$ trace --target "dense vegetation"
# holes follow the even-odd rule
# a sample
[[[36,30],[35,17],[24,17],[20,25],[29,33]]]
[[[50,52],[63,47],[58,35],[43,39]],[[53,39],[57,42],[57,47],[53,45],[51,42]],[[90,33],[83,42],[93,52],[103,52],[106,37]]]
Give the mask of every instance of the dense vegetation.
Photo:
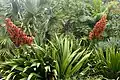
[[[119,80],[120,76],[120,18],[120,4],[119,0],[1,0],[0,7],[0,72],[3,80],[103,80],[112,79]]]

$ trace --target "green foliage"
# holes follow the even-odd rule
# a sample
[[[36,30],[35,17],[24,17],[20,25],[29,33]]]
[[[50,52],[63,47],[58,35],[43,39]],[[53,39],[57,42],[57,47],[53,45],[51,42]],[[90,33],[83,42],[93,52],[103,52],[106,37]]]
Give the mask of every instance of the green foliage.
[[[106,47],[110,46],[114,46],[116,49],[116,50],[120,51],[120,42],[119,38],[111,37],[110,38],[103,42],[104,41],[97,42],[99,43],[95,46],[97,47],[97,46],[101,48],[105,51]]]
[[[102,8],[101,9],[102,5],[102,0],[91,0],[93,1],[94,11],[96,13],[100,13]]]
[[[15,56],[10,56],[10,58],[7,58],[7,55],[5,61],[0,61],[0,71],[3,77],[3,80],[27,80],[25,79],[30,80],[43,80],[48,79],[52,80],[52,78],[58,78],[56,77],[57,73],[54,71],[56,71],[54,67],[55,62],[54,61],[51,57],[45,55],[44,49],[38,46],[34,45],[33,46],[33,47],[28,46],[24,46],[20,48],[13,50],[12,50],[10,54]]]
[[[84,80],[95,79],[99,77],[91,78],[93,74],[99,75],[101,71],[105,77],[112,78],[116,79],[119,75],[119,52],[120,50],[119,43],[120,23],[119,25],[120,17],[118,12],[119,8],[119,4],[117,1],[105,0],[58,0],[4,0],[0,0],[0,7],[0,21],[0,70],[4,79],[7,80],[39,80],[43,80],[48,79],[53,80],[58,78],[63,80],[74,79],[72,80],[82,79],[84,77],[88,77]],[[21,28],[26,34],[34,37],[34,44],[30,46],[26,46],[15,47],[8,35],[4,24],[4,18],[8,17],[11,18],[14,24]],[[96,41],[95,44],[94,41],[89,41],[88,38],[89,33],[93,28],[95,24],[101,17],[104,13],[108,13],[108,19],[107,26],[103,35],[104,39],[100,41]],[[95,55],[92,50],[96,46],[96,52]],[[64,37],[63,35],[59,37],[53,34],[56,33],[59,35],[64,34]],[[106,49],[106,47],[115,45],[114,46]],[[103,47],[99,50],[97,47]],[[88,72],[87,76],[84,73]],[[101,76],[100,79],[104,79]],[[94,45],[97,43],[99,43],[95,46]],[[92,72],[89,71],[92,70]]]
[[[119,2],[115,1],[109,2],[110,5],[108,6],[110,6],[109,9],[108,19],[106,31],[106,36],[107,38],[110,37],[120,38],[119,34],[120,30],[119,28],[120,26],[119,19],[120,21],[120,16],[119,12],[120,14],[119,9],[119,4],[120,6]]]
[[[11,54],[10,55],[10,50],[14,48],[15,48],[14,45],[8,36],[7,32],[6,34],[6,29],[4,27],[0,27],[0,61],[4,61],[6,59],[12,57],[10,56],[15,56]]]
[[[120,69],[119,65],[120,67],[120,60],[119,56],[120,58],[120,53],[118,52],[114,46],[112,47],[107,47],[105,53],[101,48],[97,50],[96,51],[96,52],[99,64],[98,66],[100,66],[97,68],[101,68],[99,70],[105,77],[113,79],[117,79],[120,75],[119,73]]]
[[[116,14],[111,13],[110,16],[111,16],[107,25],[107,27],[106,31],[107,37],[113,37],[120,38],[119,33],[120,35],[120,25],[119,21],[120,19],[120,15],[118,13]]]
[[[51,46],[50,47],[50,52],[49,52],[51,56],[55,61],[56,59],[56,69],[58,72],[58,76],[60,79],[64,79],[64,80],[68,79],[81,69],[82,69],[82,67],[87,61],[90,56],[90,53],[91,55],[92,51],[87,50],[87,46],[86,48],[82,48],[82,46],[77,47],[79,48],[74,48],[78,46],[74,46],[74,43],[72,39],[67,36],[63,37],[61,36],[59,39],[56,35],[55,41],[54,39],[54,42],[49,41]]]

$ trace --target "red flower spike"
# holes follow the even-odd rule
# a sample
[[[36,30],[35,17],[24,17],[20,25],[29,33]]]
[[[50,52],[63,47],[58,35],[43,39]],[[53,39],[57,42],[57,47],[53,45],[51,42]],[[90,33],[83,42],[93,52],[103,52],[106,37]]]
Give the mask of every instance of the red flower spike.
[[[107,15],[103,15],[100,20],[96,23],[93,29],[89,34],[89,39],[92,40],[93,38],[97,38],[100,39],[104,30],[105,30],[107,18]]]
[[[12,19],[6,18],[5,22],[6,24],[8,34],[9,32],[10,38],[14,44],[18,47],[21,45],[22,45],[26,44],[31,45],[33,41],[33,38],[26,35],[21,29],[22,28],[19,28],[15,25],[13,23],[11,20]]]

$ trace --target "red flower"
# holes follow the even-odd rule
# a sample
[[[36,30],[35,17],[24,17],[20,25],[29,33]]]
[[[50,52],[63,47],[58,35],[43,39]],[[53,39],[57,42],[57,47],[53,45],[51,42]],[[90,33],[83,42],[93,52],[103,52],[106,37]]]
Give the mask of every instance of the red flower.
[[[103,31],[105,30],[107,18],[107,15],[103,15],[100,20],[96,23],[93,29],[89,34],[89,39],[92,40],[94,38],[99,38],[97,39],[101,38]]]
[[[16,46],[19,46],[25,44],[31,45],[33,41],[33,37],[30,37],[25,34],[21,29],[22,28],[19,28],[15,25],[13,23],[8,17],[5,21],[7,29],[8,34],[9,32],[10,38]]]

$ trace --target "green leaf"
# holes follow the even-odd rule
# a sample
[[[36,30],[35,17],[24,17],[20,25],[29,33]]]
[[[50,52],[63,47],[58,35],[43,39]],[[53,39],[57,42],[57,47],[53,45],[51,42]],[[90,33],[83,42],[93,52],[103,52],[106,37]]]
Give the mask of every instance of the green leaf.
[[[37,66],[37,63],[34,63],[30,66],[32,67]]]
[[[66,57],[67,58],[63,60],[63,66],[62,67],[63,71],[65,71],[65,69],[67,69],[68,64],[70,68],[71,65],[73,65],[69,62],[71,62],[77,53],[80,49],[81,48],[78,49],[71,54],[70,56],[70,54]],[[64,73],[64,72],[63,72],[63,73]]]
[[[26,10],[31,13],[34,14],[38,12],[40,6],[39,3],[40,5],[40,0],[25,0],[24,4],[25,3]]]
[[[23,72],[18,73],[24,77],[24,78],[29,76],[28,75],[28,74]]]
[[[76,64],[73,68],[70,73],[72,74],[76,72],[80,69],[83,64],[85,60],[87,60],[92,52],[91,50],[91,52],[87,54]]]
[[[17,2],[17,0],[14,1],[14,0],[11,1],[12,5],[12,12],[14,16],[18,15],[19,8]]]
[[[31,73],[28,77],[27,80],[32,80],[30,79],[34,76],[39,77],[42,77],[40,76],[39,75],[35,73]]]
[[[11,69],[12,72],[17,66],[18,68],[18,65],[14,65]]]
[[[17,75],[13,75],[13,76],[12,80],[15,80],[16,76]]]
[[[0,17],[0,25],[4,23],[4,19]]]
[[[23,72],[25,72],[31,67],[28,66],[24,68]]]
[[[10,79],[14,74],[14,72],[12,72],[7,76],[6,80],[10,80]]]
[[[81,75],[85,75],[85,74],[89,69],[90,71],[90,66],[86,67],[83,71],[82,69],[82,72],[80,72]]]
[[[64,43],[63,56],[63,61],[68,57],[66,56],[70,54],[69,49],[69,40],[68,42],[67,38],[64,39]]]
[[[70,55],[70,57],[69,57],[68,62],[66,64],[68,64],[67,66],[68,66],[68,69],[66,70],[66,74],[69,73],[72,70],[69,70],[73,64],[73,63],[75,63],[77,60],[80,59],[81,56],[85,52],[86,49],[84,49],[84,50],[78,53],[76,51],[73,52],[72,55]],[[73,55],[75,55],[73,56]],[[76,53],[75,52],[76,52]],[[77,54],[77,55],[76,54]],[[69,63],[69,64],[68,63]],[[69,65],[69,66],[68,66]]]
[[[19,79],[22,80],[27,80],[27,78],[21,78],[23,79]]]
[[[34,14],[35,14],[34,8],[33,5],[35,5],[31,3],[30,0],[27,0],[23,3],[25,3],[26,10],[31,13]]]
[[[39,67],[41,63],[37,63],[37,69]]]
[[[14,69],[21,71],[23,71],[25,69],[21,67],[17,67]]]

